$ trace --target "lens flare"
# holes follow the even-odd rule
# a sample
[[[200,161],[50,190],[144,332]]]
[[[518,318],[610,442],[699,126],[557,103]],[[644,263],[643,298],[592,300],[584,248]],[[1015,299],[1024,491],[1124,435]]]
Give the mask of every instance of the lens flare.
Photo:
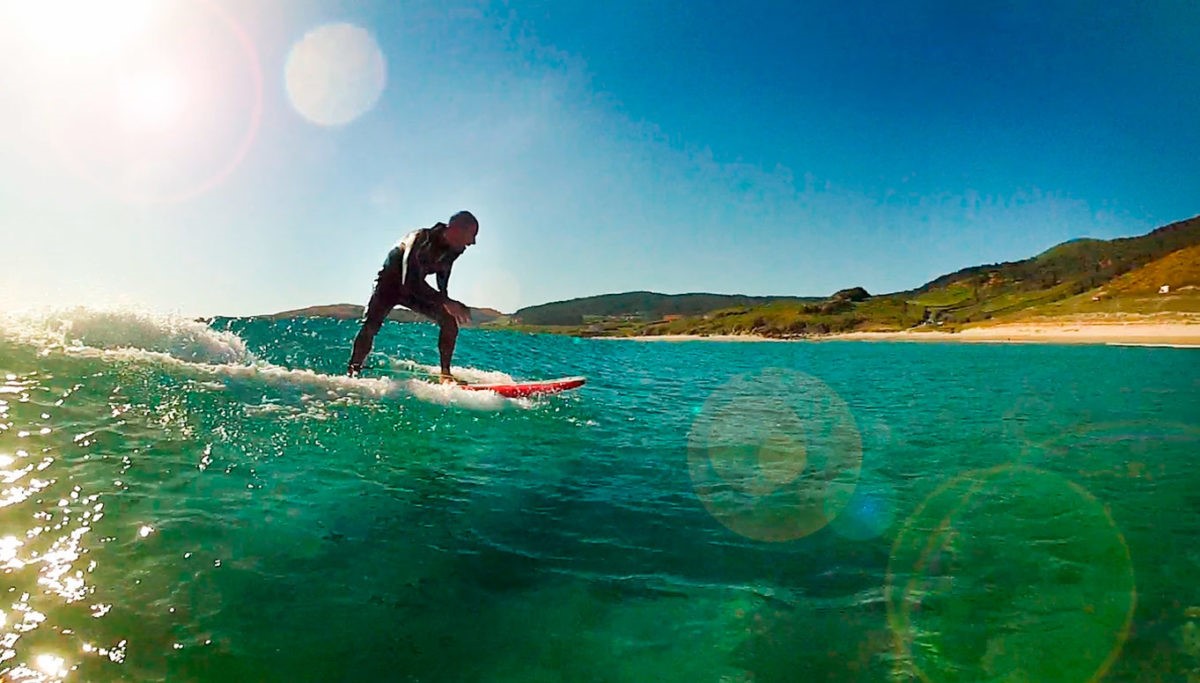
[[[845,538],[857,541],[867,540],[881,536],[891,527],[895,519],[895,493],[892,486],[882,479],[864,477],[849,495],[844,494],[828,499],[826,503],[827,512],[833,519],[831,526],[836,533]],[[840,514],[831,514],[840,509]]]
[[[187,99],[186,88],[181,77],[168,69],[146,70],[134,75],[122,84],[120,93],[121,118],[129,130],[167,129],[178,123],[188,104]]]
[[[758,374],[737,376],[711,395],[700,410],[689,434],[689,468],[695,491],[710,514],[732,531],[756,540],[777,542],[794,540],[815,533],[834,519],[851,499],[858,481],[862,460],[861,437],[845,402],[829,387],[814,377],[784,369],[767,369]]]
[[[1136,588],[1129,548],[1107,509],[1085,489],[1056,474],[1020,465],[1006,465],[965,473],[932,492],[905,523],[893,546],[887,574],[886,602],[901,674],[925,681],[970,680],[1017,680],[1098,681],[1114,662],[1128,636],[1136,603]]]
[[[119,50],[134,37],[149,27],[156,14],[156,0],[109,0],[102,2],[87,0],[15,0],[5,8],[10,21],[22,28],[21,34],[26,41],[52,51],[58,59],[100,58]]]
[[[132,30],[146,22],[126,21],[120,47],[102,58],[65,60],[49,46],[31,46],[31,57],[46,67],[38,72],[42,117],[51,147],[77,176],[125,202],[139,204],[180,202],[200,195],[223,183],[244,160],[257,134],[262,110],[262,75],[255,46],[237,21],[211,0],[187,0],[169,6],[156,6],[153,29]]]
[[[385,60],[374,38],[363,28],[347,23],[322,25],[308,32],[290,50],[285,67],[286,92],[292,105],[299,114],[312,123],[324,126],[341,126],[355,120],[373,108],[383,91],[386,80]]]

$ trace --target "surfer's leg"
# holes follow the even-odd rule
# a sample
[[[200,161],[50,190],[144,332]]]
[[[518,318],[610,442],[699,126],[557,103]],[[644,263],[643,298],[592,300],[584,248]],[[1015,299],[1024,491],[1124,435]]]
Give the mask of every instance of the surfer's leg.
[[[347,375],[355,377],[361,373],[362,365],[372,348],[374,338],[380,329],[388,314],[395,305],[393,301],[395,295],[384,288],[377,287],[371,298],[363,317],[361,327],[354,340],[350,359],[347,368]]]
[[[451,364],[459,329],[458,323],[451,314],[444,312],[437,318],[440,329],[438,343],[441,371],[443,377],[451,377]]]
[[[403,305],[437,323],[439,327],[438,348],[440,360],[440,369],[443,380],[448,381],[454,379],[451,373],[451,364],[459,329],[458,321],[441,306],[414,301],[403,301]]]

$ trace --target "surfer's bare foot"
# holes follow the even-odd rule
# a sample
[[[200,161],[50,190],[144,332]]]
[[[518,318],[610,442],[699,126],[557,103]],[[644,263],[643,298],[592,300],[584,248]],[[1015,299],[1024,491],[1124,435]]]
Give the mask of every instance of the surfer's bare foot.
[[[448,373],[442,373],[440,376],[441,383],[444,384],[451,384],[451,383],[459,385],[459,386],[466,385],[466,382],[453,376],[452,374]]]

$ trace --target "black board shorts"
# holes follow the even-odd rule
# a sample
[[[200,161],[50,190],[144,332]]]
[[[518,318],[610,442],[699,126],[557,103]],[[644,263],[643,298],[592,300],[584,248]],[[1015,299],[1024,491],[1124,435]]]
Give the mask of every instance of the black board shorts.
[[[363,323],[376,328],[381,326],[394,307],[402,306],[441,324],[445,318],[450,317],[442,305],[417,298],[400,286],[399,274],[393,276],[389,273],[379,278],[363,316]]]

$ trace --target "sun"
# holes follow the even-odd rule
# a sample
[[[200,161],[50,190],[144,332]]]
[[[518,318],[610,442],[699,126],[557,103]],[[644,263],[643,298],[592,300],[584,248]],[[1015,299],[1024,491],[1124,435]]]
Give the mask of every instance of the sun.
[[[184,80],[177,71],[166,68],[157,68],[133,74],[123,82],[118,92],[118,121],[127,128],[134,130],[165,130],[180,122],[187,107],[187,94]]]
[[[31,141],[31,153],[54,155],[69,181],[81,180],[129,203],[171,202],[191,198],[222,183],[243,160],[256,136],[262,111],[262,74],[256,45],[234,15],[212,0],[0,0],[0,44],[15,46],[14,73],[39,136]]]
[[[3,14],[8,14],[11,26],[20,27],[20,34],[32,44],[40,47],[46,52],[65,59],[87,56],[97,57],[118,50],[139,36],[145,34],[158,8],[163,4],[150,0],[11,0]]]

